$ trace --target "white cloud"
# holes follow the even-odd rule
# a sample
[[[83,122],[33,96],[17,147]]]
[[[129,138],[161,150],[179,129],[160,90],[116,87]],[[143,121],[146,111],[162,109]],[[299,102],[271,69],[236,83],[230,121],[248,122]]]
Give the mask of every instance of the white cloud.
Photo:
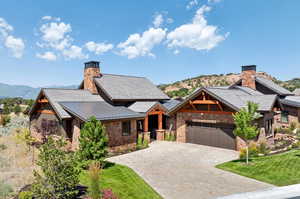
[[[21,58],[23,55],[24,50],[25,46],[24,41],[20,38],[15,37],[10,33],[14,30],[13,26],[12,26],[7,23],[5,19],[1,18],[0,19],[0,38],[2,41],[4,46],[11,51],[13,56],[16,58]]]
[[[93,52],[98,55],[106,52],[112,49],[113,47],[113,45],[112,44],[100,43],[96,43],[92,41],[85,43],[85,47],[91,52]]]
[[[41,25],[39,29],[41,34],[41,40],[35,44],[41,48],[45,48],[50,50],[43,54],[37,53],[37,57],[44,59],[53,61],[57,59],[57,55],[60,55],[66,59],[70,60],[71,59],[81,59],[88,58],[88,55],[84,54],[82,47],[77,45],[73,44],[74,39],[69,35],[72,31],[71,25],[64,22],[60,22],[60,18],[57,18],[49,16],[46,16],[41,19],[48,20],[52,20]]]
[[[208,3],[218,3],[222,1],[223,0],[208,0]]]
[[[60,23],[54,22],[49,23],[43,24],[40,28],[41,33],[42,31],[42,38],[45,42],[49,42],[50,45],[55,47],[55,46],[60,44],[62,42],[66,43],[66,40],[69,40],[69,36],[66,34],[72,31],[71,26],[70,24],[66,24],[63,22],[58,22]]]
[[[173,54],[174,53],[176,55],[180,53],[180,52],[178,49],[174,50]]]
[[[163,20],[163,15],[161,14],[156,14],[153,21],[153,24],[155,28],[159,28],[163,23],[164,19]]]
[[[167,18],[166,22],[169,24],[173,23],[175,21],[173,19],[169,17],[170,18]]]
[[[0,19],[0,33],[2,37],[7,37],[9,33],[13,31],[13,27],[7,23],[5,19],[1,18]]]
[[[43,54],[38,53],[35,55],[39,58],[44,59],[50,61],[54,61],[58,58],[57,57],[53,52],[48,51]]]
[[[155,57],[155,55],[151,52],[155,45],[156,45],[162,42],[166,35],[166,30],[159,28],[153,28],[151,27],[146,31],[141,34],[141,35],[137,33],[130,35],[126,41],[121,43],[119,43],[117,47],[121,49],[120,54],[129,58],[127,59],[132,59],[137,57],[140,56],[148,56]]]
[[[78,46],[74,45],[73,45],[68,49],[66,49],[62,51],[63,54],[66,58],[71,59],[83,59],[88,58],[88,55],[86,55],[82,52],[82,48]]]
[[[204,15],[205,13],[210,11],[212,8],[205,5],[198,9],[193,19],[192,23],[183,24],[172,31],[167,35],[167,42],[169,48],[175,48],[182,47],[191,48],[197,50],[209,50],[217,46],[220,42],[224,40],[228,34],[223,35],[217,34],[218,26],[208,25],[207,21]]]
[[[21,58],[23,56],[23,52],[25,47],[25,45],[22,39],[20,38],[15,38],[14,36],[10,35],[6,38],[4,46],[11,50],[14,57],[17,58]]]
[[[197,5],[198,5],[198,1],[196,0],[192,0],[187,4],[186,9],[188,10],[192,8]]]
[[[58,21],[62,20],[58,17],[46,16],[42,17],[42,20],[50,20]]]

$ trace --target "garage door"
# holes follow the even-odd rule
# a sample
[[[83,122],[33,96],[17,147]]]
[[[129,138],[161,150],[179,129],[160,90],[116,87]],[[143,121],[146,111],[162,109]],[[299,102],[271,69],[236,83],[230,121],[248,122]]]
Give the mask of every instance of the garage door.
[[[236,147],[235,136],[233,135],[234,125],[219,123],[211,123],[195,122],[189,121],[185,123],[187,123],[187,127],[186,138],[188,143],[191,143],[205,145],[230,149],[234,149],[235,151]]]

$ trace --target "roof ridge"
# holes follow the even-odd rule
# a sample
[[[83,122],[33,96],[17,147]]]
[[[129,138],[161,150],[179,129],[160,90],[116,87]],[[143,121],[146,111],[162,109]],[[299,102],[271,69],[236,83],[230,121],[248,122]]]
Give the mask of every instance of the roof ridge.
[[[116,76],[127,77],[140,78],[146,78],[147,80],[147,77],[139,76],[131,75],[127,75],[115,74],[105,73],[101,73],[104,75],[109,75]]]
[[[87,90],[75,88],[40,88],[44,90],[46,89],[50,90],[48,89],[53,90],[70,90],[83,91],[87,91]]]

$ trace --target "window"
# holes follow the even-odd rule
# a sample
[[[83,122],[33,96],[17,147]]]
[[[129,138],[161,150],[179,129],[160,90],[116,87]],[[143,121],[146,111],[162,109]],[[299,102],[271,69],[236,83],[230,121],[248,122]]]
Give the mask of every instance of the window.
[[[130,135],[131,131],[131,122],[129,121],[125,121],[123,122],[122,123],[122,134],[123,136],[127,136]]]
[[[284,123],[288,123],[289,122],[288,115],[289,115],[288,111],[282,111],[281,114],[281,122]]]

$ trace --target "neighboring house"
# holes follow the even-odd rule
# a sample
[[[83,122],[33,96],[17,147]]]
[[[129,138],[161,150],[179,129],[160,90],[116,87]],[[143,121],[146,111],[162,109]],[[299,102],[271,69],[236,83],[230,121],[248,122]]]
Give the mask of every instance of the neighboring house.
[[[50,134],[57,134],[65,137],[70,140],[73,149],[78,148],[78,138],[82,125],[90,116],[94,116],[104,124],[109,138],[109,145],[111,150],[121,150],[134,147],[136,142],[138,133],[143,133],[145,139],[152,139],[163,140],[166,132],[176,134],[177,142],[186,142],[232,149],[239,149],[244,143],[233,135],[234,124],[232,115],[247,105],[249,101],[259,104],[259,111],[261,118],[257,121],[260,131],[258,139],[271,140],[274,136],[275,120],[284,108],[282,101],[294,95],[269,80],[256,76],[256,66],[243,66],[241,80],[232,86],[222,87],[199,88],[182,101],[171,99],[146,78],[141,77],[106,74],[100,72],[99,62],[85,62],[84,77],[79,89],[42,89],[30,113],[30,128],[33,135],[41,139]]]

